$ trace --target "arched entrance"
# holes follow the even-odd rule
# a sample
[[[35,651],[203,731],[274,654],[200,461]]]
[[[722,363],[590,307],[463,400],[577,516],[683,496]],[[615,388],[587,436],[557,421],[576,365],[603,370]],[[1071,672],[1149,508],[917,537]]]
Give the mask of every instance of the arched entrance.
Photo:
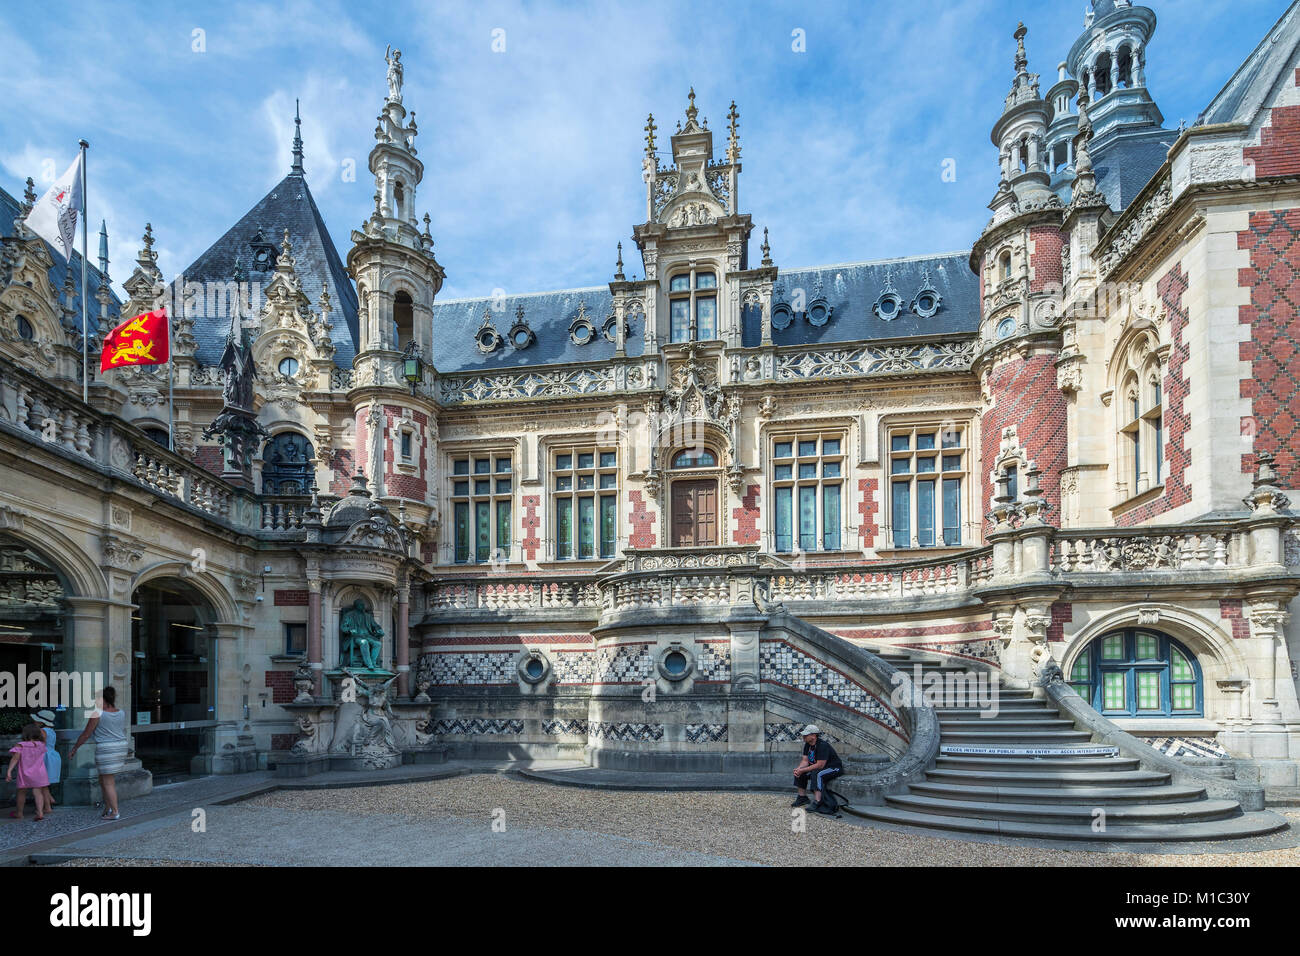
[[[670,488],[672,546],[709,546],[718,544],[718,460],[716,452],[708,447],[682,450],[673,456],[670,466],[672,474]]]
[[[13,675],[19,695],[25,694],[28,688],[25,675],[40,673],[51,675],[65,670],[65,651],[71,651],[71,619],[65,599],[69,591],[67,580],[54,563],[14,537],[0,533],[0,672]],[[26,722],[33,707],[23,705],[33,702],[19,701],[17,706],[0,708],[0,734],[17,733]],[[55,707],[80,706],[78,702],[48,700],[48,704]]]
[[[162,578],[143,584],[135,591],[132,600],[137,607],[132,616],[132,694],[129,716],[135,728],[135,750],[144,767],[153,773],[155,783],[190,774],[191,763],[215,724],[214,678],[217,646],[211,625],[215,617],[210,604],[195,587],[177,578]]]

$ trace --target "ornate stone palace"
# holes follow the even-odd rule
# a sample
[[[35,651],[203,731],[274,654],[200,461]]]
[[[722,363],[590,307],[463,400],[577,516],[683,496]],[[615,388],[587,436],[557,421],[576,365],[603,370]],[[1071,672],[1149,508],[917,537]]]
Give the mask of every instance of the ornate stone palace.
[[[1083,31],[1048,79],[1029,71],[1025,27],[1016,30],[1011,91],[989,114],[999,159],[989,221],[968,251],[786,271],[742,202],[739,114],[733,102],[718,141],[691,99],[673,134],[645,122],[645,216],[618,245],[613,278],[589,289],[438,300],[444,277],[417,194],[425,172],[395,53],[369,156],[375,201],[340,257],[311,195],[300,138],[289,173],[172,283],[163,281],[148,225],[122,302],[109,285],[106,238],[88,281],[21,223],[35,196],[0,193],[0,652],[4,667],[101,673],[130,704],[137,792],[159,773],[268,767],[299,774],[353,760],[372,765],[456,754],[578,757],[606,767],[764,767],[813,718],[850,752],[898,762],[914,751],[926,708],[895,700],[875,652],[906,652],[1026,689],[1056,674],[1107,722],[1170,758],[1217,759],[1271,788],[1300,785],[1299,628],[1290,613],[1300,587],[1300,517],[1288,508],[1300,481],[1296,357],[1300,284],[1300,17],[1292,6],[1191,126],[1167,129],[1144,76],[1156,14],[1124,0],[1094,0]],[[173,320],[175,434],[169,451],[166,367],[95,372],[81,402],[80,297],[89,296],[99,338],[121,319],[166,303]],[[86,752],[66,785],[89,796],[95,777]],[[73,707],[58,726],[79,728],[84,713]]]

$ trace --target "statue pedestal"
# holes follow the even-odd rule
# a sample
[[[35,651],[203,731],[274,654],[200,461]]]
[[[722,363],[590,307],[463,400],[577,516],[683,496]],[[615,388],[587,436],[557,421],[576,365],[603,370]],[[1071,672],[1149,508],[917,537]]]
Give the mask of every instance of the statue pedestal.
[[[352,756],[348,754],[333,753],[329,754],[329,769],[337,771],[360,771],[386,769],[400,767],[403,762],[403,756],[400,752],[389,754],[363,754]]]

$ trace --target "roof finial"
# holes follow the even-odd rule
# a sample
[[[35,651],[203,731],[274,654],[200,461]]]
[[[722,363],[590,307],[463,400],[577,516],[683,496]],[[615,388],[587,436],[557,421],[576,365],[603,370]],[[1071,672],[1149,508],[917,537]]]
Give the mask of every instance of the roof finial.
[[[728,115],[729,123],[729,138],[727,154],[729,161],[734,163],[740,156],[740,148],[738,138],[738,111],[734,99],[730,105],[730,111]]]
[[[305,171],[303,165],[303,144],[301,136],[301,123],[299,101],[295,99],[295,134],[293,142],[293,163],[291,167],[291,173],[303,175]]]
[[[655,138],[655,133],[658,128],[654,122],[653,114],[649,113],[646,127],[643,128],[646,133],[646,154],[649,158],[654,156],[656,143]]]
[[[1024,39],[1027,34],[1027,29],[1021,21],[1017,29],[1013,35],[1017,42],[1017,51],[1015,59],[1015,68],[1018,75],[1027,73],[1027,55],[1024,42]]]
[[[618,252],[615,279],[617,281],[625,281],[625,276],[623,270],[623,263],[621,251],[621,240],[618,244]]]
[[[154,239],[151,223],[146,223],[145,231],[142,238],[143,242],[143,247],[139,255],[138,260],[143,266],[143,262],[156,263],[158,255],[153,249]]]
[[[686,112],[688,122],[693,123],[698,113],[698,109],[695,105],[695,93],[692,85],[690,89],[688,96],[689,103]]]
[[[26,218],[30,213],[37,199],[34,187],[34,182],[32,177],[28,177],[26,181],[24,193],[24,198],[22,210],[22,218]]]
[[[101,231],[99,237],[99,272],[107,278],[108,276],[108,266],[109,262],[108,253],[108,236],[106,228],[106,220],[101,219]]]
[[[763,255],[762,264],[765,267],[769,267],[773,264],[770,255],[770,247],[768,237],[768,228],[764,226],[764,237],[761,249]]]

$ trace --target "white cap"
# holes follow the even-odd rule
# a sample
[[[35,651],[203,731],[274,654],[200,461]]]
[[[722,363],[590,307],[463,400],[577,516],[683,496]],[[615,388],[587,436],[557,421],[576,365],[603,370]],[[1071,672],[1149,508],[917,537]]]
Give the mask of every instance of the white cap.
[[[802,729],[800,736],[816,735],[820,735],[820,729],[814,724],[808,724]]]

